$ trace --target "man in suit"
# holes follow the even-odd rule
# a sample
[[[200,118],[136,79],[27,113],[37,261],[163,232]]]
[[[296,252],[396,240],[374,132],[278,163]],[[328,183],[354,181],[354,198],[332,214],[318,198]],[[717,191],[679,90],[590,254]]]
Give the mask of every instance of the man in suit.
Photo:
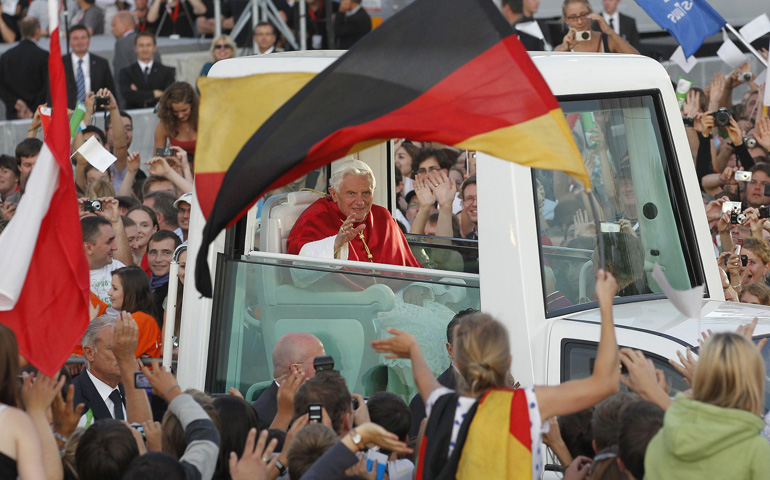
[[[175,69],[164,65],[153,59],[157,49],[154,35],[149,32],[141,32],[135,35],[134,48],[137,57],[137,61],[121,70],[119,74],[119,87],[127,109],[151,107],[155,105],[165,89],[175,81]]]
[[[86,92],[96,92],[104,87],[114,93],[115,88],[108,61],[102,57],[89,53],[90,35],[86,27],[82,25],[74,25],[69,32],[69,42],[71,49],[70,55],[63,55],[63,61],[67,84],[68,108],[73,109],[78,101],[85,101]]]
[[[86,361],[86,369],[71,381],[75,388],[74,405],[84,404],[83,413],[79,422],[78,426],[87,427],[97,420],[114,418],[122,421],[127,418],[125,406],[125,391],[121,382],[121,373],[118,360],[112,350],[112,337],[116,322],[115,318],[107,315],[103,315],[91,321],[83,338],[83,355]]]
[[[617,8],[621,0],[603,0],[603,10],[602,15],[612,29],[635,48],[640,51],[640,40],[635,19],[619,12]]]
[[[437,379],[442,386],[451,389],[455,389],[456,385],[455,368],[453,364],[453,346],[454,332],[455,328],[466,315],[471,315],[478,312],[477,310],[470,308],[461,311],[453,317],[447,326],[446,335],[447,339],[446,348],[451,361],[450,365]],[[409,406],[412,416],[412,422],[409,435],[410,439],[416,438],[419,432],[421,422],[426,416],[426,411],[424,401],[418,392],[411,402]]]
[[[0,58],[0,98],[4,102],[6,110],[6,119],[32,118],[35,109],[40,105],[46,102],[48,95],[48,53],[35,44],[41,35],[40,23],[35,17],[27,17],[20,22],[20,29],[23,39],[14,47],[5,52]]]
[[[314,378],[316,372],[313,365],[314,357],[326,355],[323,345],[319,339],[312,334],[296,332],[283,335],[276,343],[272,353],[274,380],[252,405],[258,415],[259,431],[270,426],[277,413],[277,395],[280,382],[284,381],[291,374],[301,374],[306,379]]]
[[[338,48],[346,50],[350,48],[359,40],[364,36],[371,31],[371,20],[368,14],[361,4],[361,0],[341,0],[338,13],[335,16],[335,36]]]
[[[134,44],[136,36],[136,23],[134,17],[130,11],[119,11],[114,16],[111,23],[111,32],[116,39],[115,43],[113,61],[113,71],[116,79],[122,69],[136,62],[137,58],[134,48]],[[125,103],[119,90],[114,92],[121,108],[125,108]],[[154,61],[160,63],[161,59],[159,52],[156,50],[154,56]]]
[[[501,0],[501,12],[506,20],[511,24],[526,50],[531,51],[543,51],[551,49],[548,39],[548,30],[546,25],[539,21],[534,20],[533,17],[539,7],[539,0]],[[532,34],[537,32],[539,30],[539,35]],[[517,28],[520,24],[522,29]]]

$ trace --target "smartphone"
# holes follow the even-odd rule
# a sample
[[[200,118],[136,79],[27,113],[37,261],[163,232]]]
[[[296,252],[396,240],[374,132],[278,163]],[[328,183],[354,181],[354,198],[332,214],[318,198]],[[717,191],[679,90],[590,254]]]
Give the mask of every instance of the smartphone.
[[[134,380],[135,388],[142,389],[147,389],[152,388],[150,383],[143,372],[137,370],[134,374]]]
[[[155,155],[158,156],[165,157],[174,156],[174,152],[167,148],[158,147],[160,148],[156,148]]]
[[[617,233],[621,231],[621,229],[620,225],[613,223],[605,222],[600,224],[601,232],[604,233]]]
[[[322,404],[318,403],[312,403],[308,405],[308,419],[309,423],[313,422],[322,423]]]

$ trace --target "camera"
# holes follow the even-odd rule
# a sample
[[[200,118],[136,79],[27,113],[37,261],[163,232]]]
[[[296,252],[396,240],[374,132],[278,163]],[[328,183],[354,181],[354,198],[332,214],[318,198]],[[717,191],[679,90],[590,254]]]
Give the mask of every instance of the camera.
[[[150,383],[143,372],[137,370],[134,374],[134,378],[135,388],[140,389],[147,389],[152,388]]]
[[[748,255],[740,255],[740,258],[742,266],[747,266],[748,262]],[[724,265],[727,266],[729,257],[729,255],[726,255],[724,259]]]
[[[314,358],[313,363],[314,368],[316,372],[328,371],[332,371],[334,368],[334,360],[332,356],[328,355],[320,356]]]
[[[83,202],[83,211],[88,212],[94,213],[98,211],[103,211],[103,207],[101,201],[97,200],[87,200]]]
[[[576,41],[589,41],[591,38],[591,31],[587,30],[585,31],[576,31],[575,36]]]
[[[731,114],[729,110],[725,107],[721,107],[716,111],[710,114],[714,119],[714,125],[717,127],[724,127],[729,125],[730,123]]]
[[[736,181],[744,182],[748,182],[751,181],[752,177],[752,173],[749,171],[745,171],[739,170],[735,172],[735,176],[734,177]]]
[[[159,156],[164,157],[174,156],[174,152],[170,149],[168,148],[158,147],[160,148],[156,148],[155,155],[155,156]]]
[[[730,124],[731,113],[728,109],[724,107],[720,107],[718,110],[710,114],[714,119],[714,125],[718,127],[724,127]]]
[[[110,98],[107,96],[96,96],[95,99],[95,108],[96,110],[100,110],[107,109],[109,106],[110,102]]]
[[[747,82],[751,81],[753,76],[752,72],[742,72],[739,77],[742,81]]]
[[[755,138],[751,137],[745,137],[744,136],[743,141],[747,148],[752,149],[750,148],[755,148],[757,145],[757,141]]]
[[[146,439],[146,434],[141,424],[136,422],[134,422],[130,424],[131,428],[132,428],[140,432],[143,439]]]
[[[742,213],[742,206],[741,202],[724,202],[722,205],[722,213],[728,213],[730,216],[730,224],[742,224],[745,219],[745,214]]]
[[[759,218],[761,219],[766,218],[770,218],[770,206],[762,206],[757,209],[759,214]]]

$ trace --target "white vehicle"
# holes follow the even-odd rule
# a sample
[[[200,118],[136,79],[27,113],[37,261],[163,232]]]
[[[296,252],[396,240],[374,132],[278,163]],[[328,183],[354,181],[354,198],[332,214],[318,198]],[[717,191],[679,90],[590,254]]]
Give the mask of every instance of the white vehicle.
[[[408,330],[416,335],[435,374],[449,367],[444,328],[456,312],[466,308],[482,309],[500,319],[510,331],[514,378],[522,384],[553,384],[589,375],[600,332],[598,305],[592,299],[595,267],[593,239],[580,229],[572,239],[574,202],[583,209],[586,197],[575,182],[562,173],[528,168],[477,153],[478,241],[454,241],[451,248],[429,237],[407,236],[424,265],[437,249],[460,259],[458,271],[297,257],[284,253],[286,237],[300,212],[318,196],[305,191],[267,198],[258,220],[256,208],[240,224],[218,238],[208,256],[214,277],[214,300],[199,297],[192,274],[186,276],[178,361],[178,379],[182,385],[219,393],[236,386],[251,402],[272,380],[271,350],[277,338],[289,331],[305,331],[319,336],[353,391],[367,395],[386,388],[407,398],[415,392],[408,361],[386,361],[370,349],[369,341],[382,336],[385,325]],[[665,373],[673,392],[685,388],[683,380],[665,361],[688,346],[696,347],[700,331],[731,330],[759,315],[758,335],[769,334],[768,308],[725,302],[712,241],[689,147],[669,77],[659,63],[642,56],[541,53],[532,57],[566,113],[591,172],[602,222],[620,225],[625,231],[604,234],[609,238],[626,238],[625,246],[608,247],[607,262],[633,275],[634,282],[624,286],[614,310],[619,345],[642,349]],[[233,59],[216,63],[210,76],[229,77],[264,72],[293,71],[319,72],[334,61],[338,52]],[[395,212],[395,190],[392,141],[356,155],[371,166],[378,180],[374,202]],[[671,285],[680,290],[705,285],[702,319],[688,319],[678,312],[651,277],[652,265],[659,263]],[[402,289],[417,283],[429,287],[435,298],[419,306],[403,303]],[[294,285],[291,270],[313,270],[321,279],[307,287]],[[192,233],[187,268],[191,273],[200,241]],[[200,232],[204,221],[196,203],[190,232]],[[346,286],[340,279],[361,285],[367,288]]]

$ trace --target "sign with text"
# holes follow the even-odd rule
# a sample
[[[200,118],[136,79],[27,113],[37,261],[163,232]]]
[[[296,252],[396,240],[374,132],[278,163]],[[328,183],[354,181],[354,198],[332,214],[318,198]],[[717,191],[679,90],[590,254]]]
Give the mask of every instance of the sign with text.
[[[662,28],[668,31],[679,42],[682,47],[685,58],[693,56],[707,37],[715,34],[726,24],[726,20],[719,15],[705,0],[636,0],[640,7]]]

